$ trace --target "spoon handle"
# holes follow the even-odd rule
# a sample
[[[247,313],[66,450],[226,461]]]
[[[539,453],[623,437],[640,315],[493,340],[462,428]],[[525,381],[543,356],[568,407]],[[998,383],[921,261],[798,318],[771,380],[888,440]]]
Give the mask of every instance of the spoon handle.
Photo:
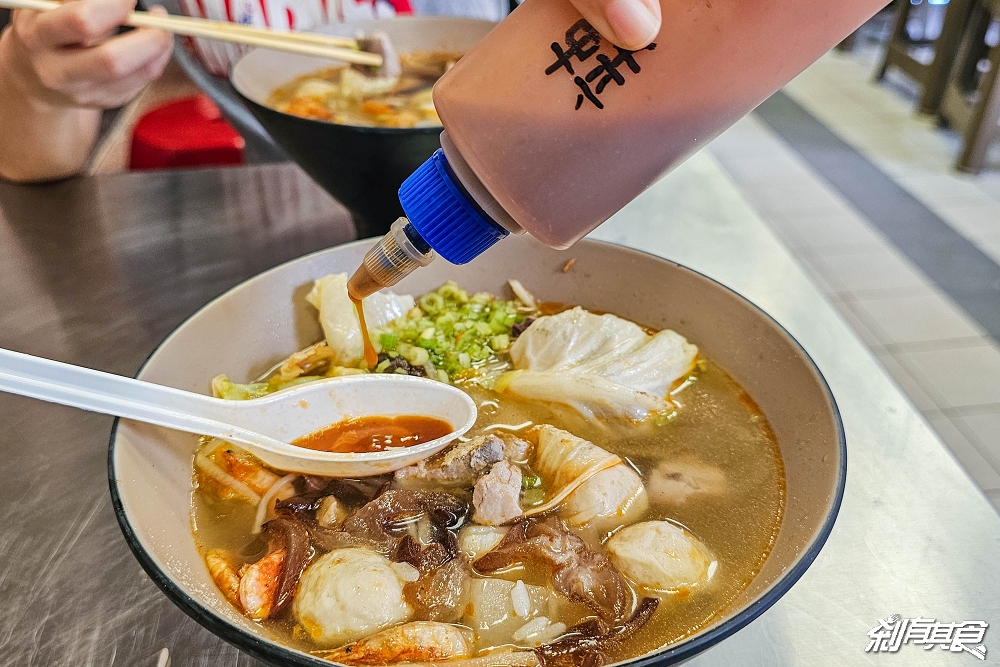
[[[7,350],[0,348],[0,390],[41,400],[114,416],[122,417],[197,434],[244,442],[259,442],[270,439],[243,428],[220,421],[218,416],[225,401],[147,382]]]

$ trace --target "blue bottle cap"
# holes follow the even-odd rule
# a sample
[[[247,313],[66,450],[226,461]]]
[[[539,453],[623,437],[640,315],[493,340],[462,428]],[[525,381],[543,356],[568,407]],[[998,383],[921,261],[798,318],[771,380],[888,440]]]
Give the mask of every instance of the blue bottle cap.
[[[509,232],[486,216],[466,193],[452,172],[442,149],[438,150],[404,181],[399,191],[399,199],[408,220],[425,241],[441,256],[453,264],[466,264],[499,240],[507,236]]]

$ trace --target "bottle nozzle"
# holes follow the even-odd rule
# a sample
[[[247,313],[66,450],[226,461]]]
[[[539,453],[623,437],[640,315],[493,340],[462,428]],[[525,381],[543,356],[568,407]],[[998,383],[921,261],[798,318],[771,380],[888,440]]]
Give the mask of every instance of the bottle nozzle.
[[[374,246],[366,254],[361,265],[348,282],[348,291],[350,296],[359,299],[366,297],[384,288],[394,285],[417,268],[428,265],[435,257],[434,252],[405,217],[400,217],[392,225],[389,232]]]

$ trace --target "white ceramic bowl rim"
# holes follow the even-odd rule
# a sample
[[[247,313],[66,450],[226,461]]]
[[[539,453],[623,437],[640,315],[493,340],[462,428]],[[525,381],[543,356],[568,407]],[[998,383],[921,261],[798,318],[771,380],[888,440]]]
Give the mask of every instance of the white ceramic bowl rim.
[[[727,619],[671,646],[631,660],[622,661],[609,666],[650,667],[661,664],[674,664],[688,659],[740,630],[777,602],[798,580],[815,560],[830,535],[843,500],[847,470],[847,446],[841,415],[828,384],[813,360],[792,335],[778,322],[748,299],[704,274],[653,254],[612,243],[587,239],[577,245],[605,246],[674,265],[722,288],[752,308],[777,330],[798,353],[816,380],[827,402],[834,424],[840,461],[836,473],[836,484],[827,515],[812,540],[802,551],[790,567],[754,601]],[[143,545],[130,523],[117,487],[115,464],[115,443],[120,420],[115,418],[110,436],[108,459],[109,484],[113,507],[120,527],[128,545],[144,570],[169,599],[198,623],[232,645],[256,658],[272,664],[297,667],[324,667],[334,663],[314,657],[238,627],[215,613],[186,592],[183,586],[162,569]],[[260,279],[292,263],[303,261],[326,250],[321,250],[277,266],[233,287],[211,301],[182,322],[151,354],[137,373],[138,377],[157,352],[190,320],[248,282]],[[341,248],[371,243],[371,239],[363,239],[337,247]]]

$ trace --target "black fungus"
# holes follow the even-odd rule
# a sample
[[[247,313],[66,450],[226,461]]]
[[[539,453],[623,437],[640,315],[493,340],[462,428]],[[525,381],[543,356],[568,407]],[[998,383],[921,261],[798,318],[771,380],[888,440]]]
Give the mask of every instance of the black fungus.
[[[315,511],[323,497],[334,496],[338,501],[351,508],[359,507],[371,501],[387,488],[391,478],[387,476],[379,476],[360,479],[332,478],[313,476],[303,476],[297,483],[296,488],[297,494],[290,498],[277,502],[275,506],[277,511],[295,514],[311,512]]]
[[[601,622],[593,618],[568,629],[566,633],[553,642],[537,647],[535,653],[543,665],[556,665],[569,664],[581,667],[599,667],[605,660],[605,651],[629,638],[649,621],[659,604],[658,598],[647,597],[640,600],[634,613],[626,622],[606,630]]]
[[[388,366],[377,372],[386,373],[396,373],[401,370],[405,374],[420,377],[426,377],[427,373],[423,366],[417,366],[412,364],[403,357],[398,355],[392,356],[385,352],[381,352],[378,356],[379,365],[386,361],[389,362]]]
[[[511,329],[511,339],[515,339],[521,335],[535,320],[537,318],[531,317],[527,317],[522,322],[514,324]]]

